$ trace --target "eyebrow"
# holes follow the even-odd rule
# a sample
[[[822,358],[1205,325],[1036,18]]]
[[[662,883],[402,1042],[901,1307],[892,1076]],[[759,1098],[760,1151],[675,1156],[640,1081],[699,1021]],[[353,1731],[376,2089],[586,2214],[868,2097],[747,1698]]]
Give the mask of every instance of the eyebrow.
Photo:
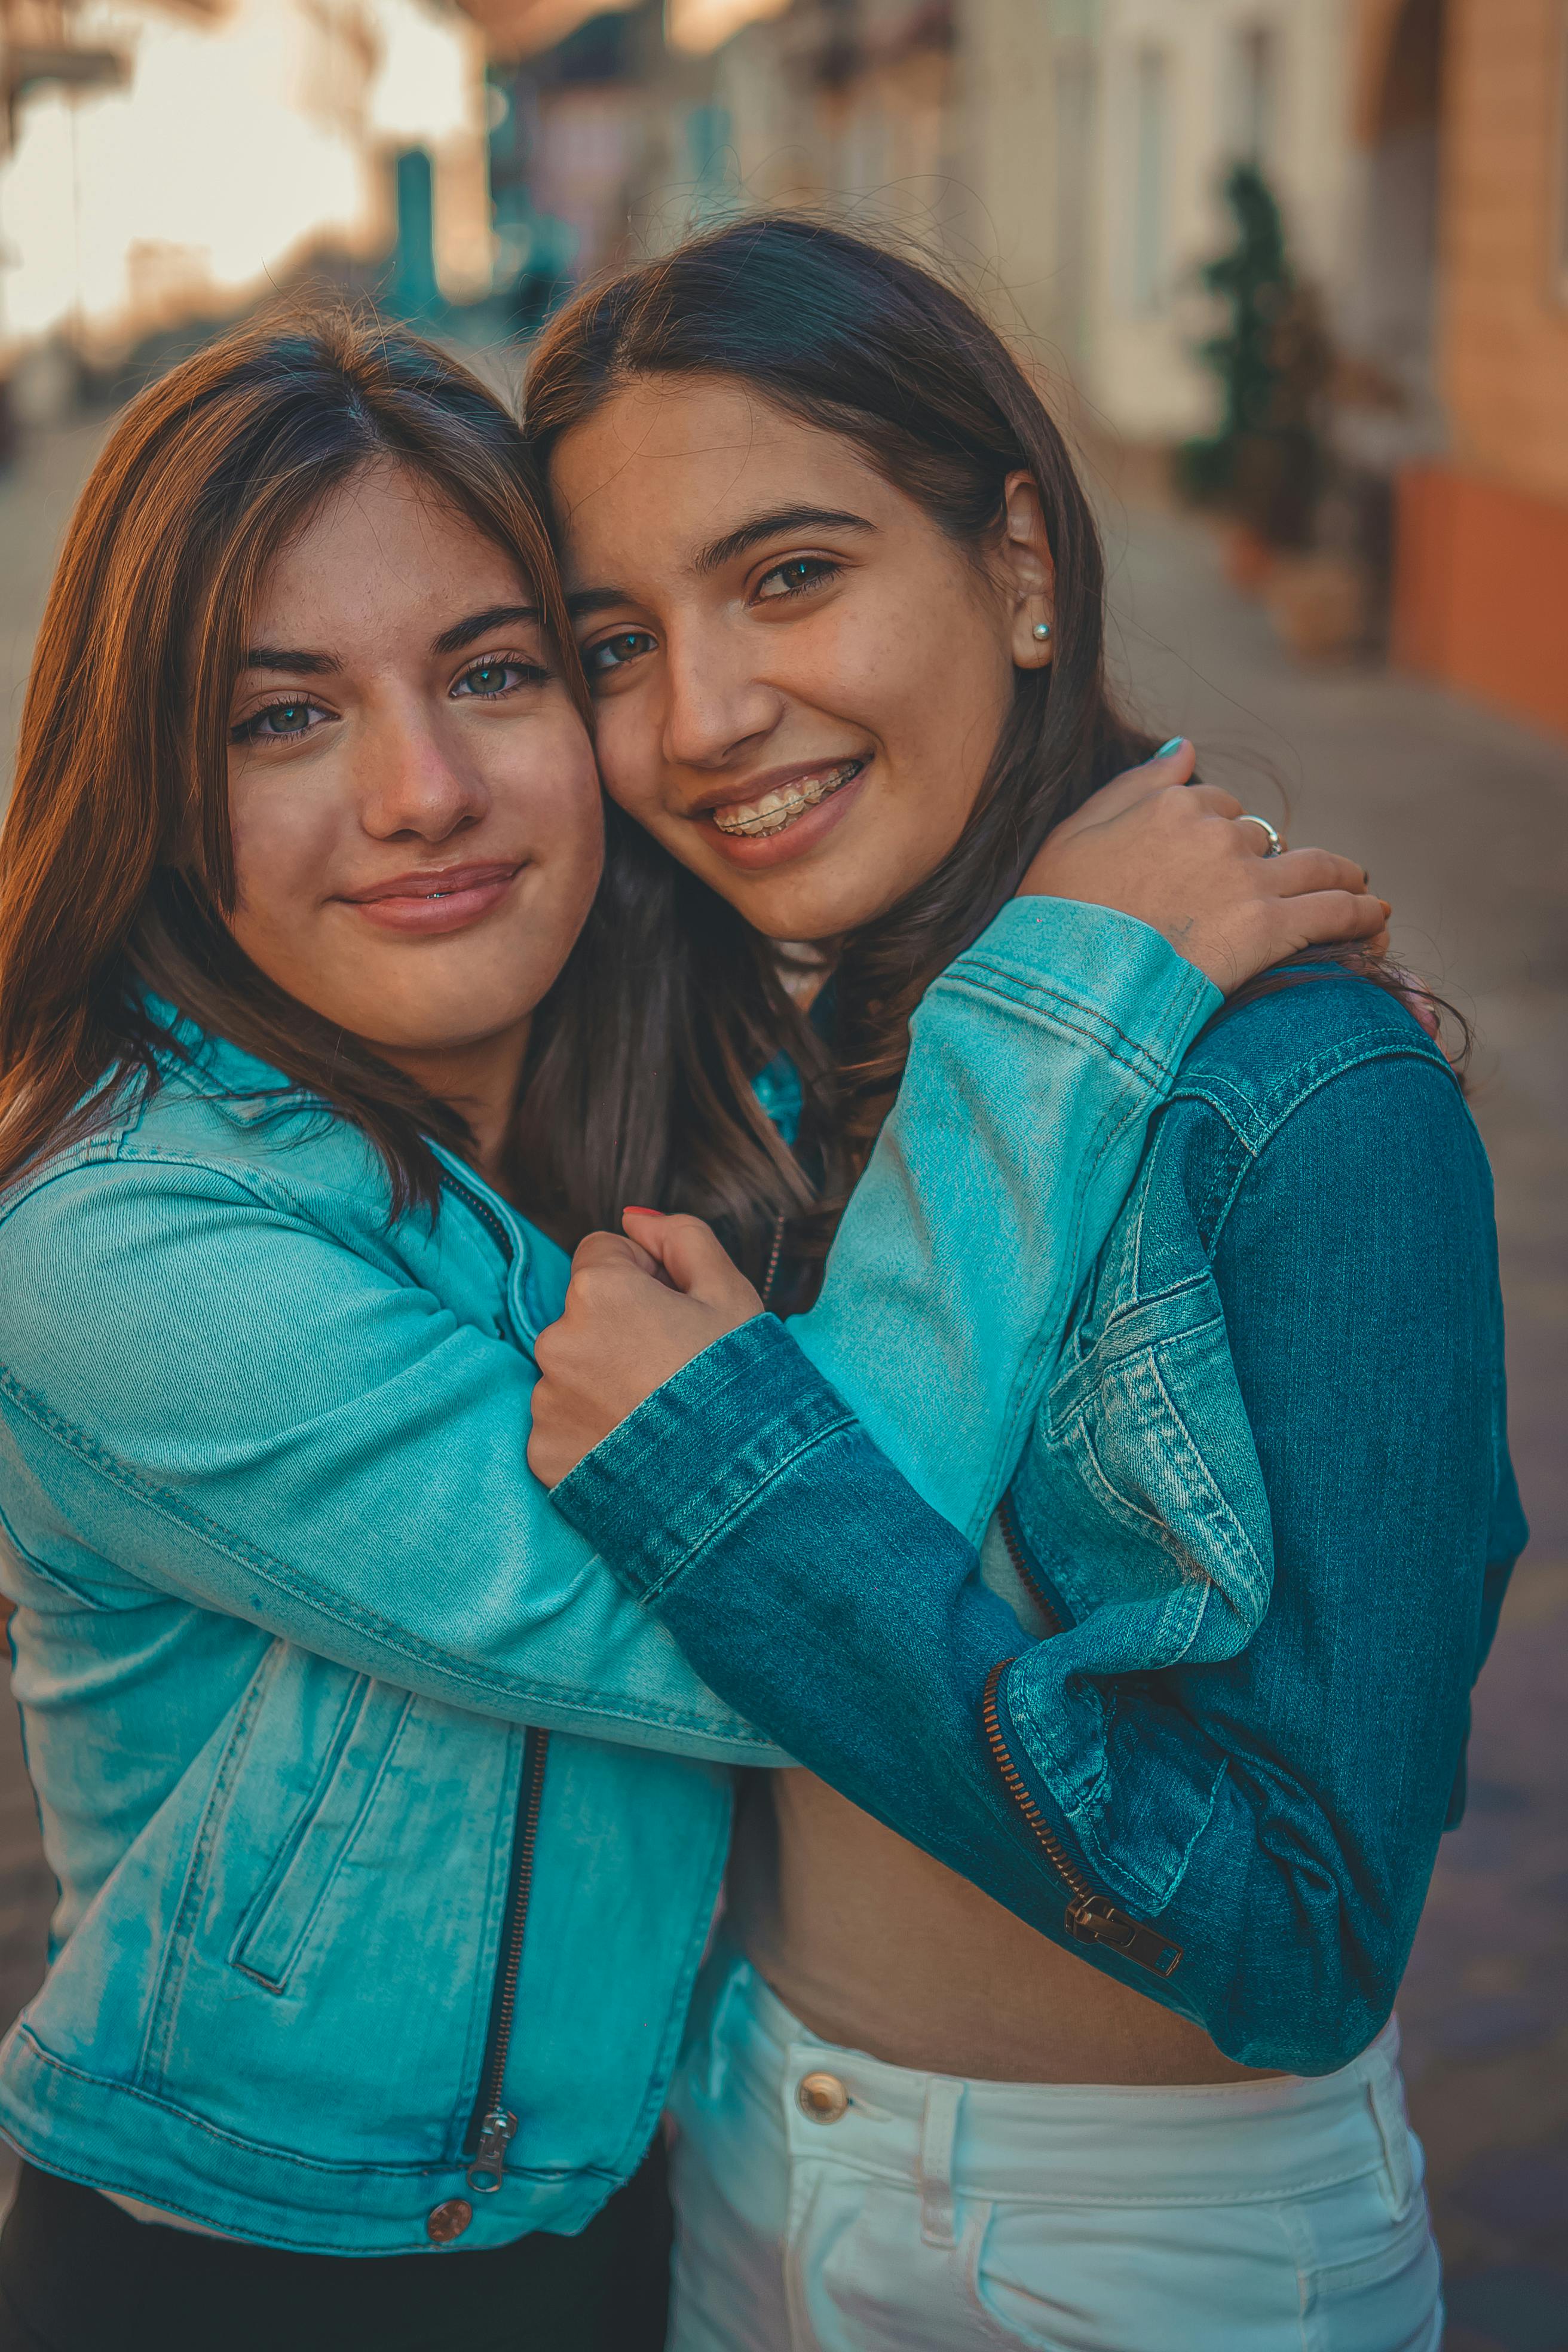
[[[438,656],[457,652],[498,626],[537,624],[542,618],[538,608],[531,605],[505,604],[489,607],[465,617],[439,635],[433,642],[432,650]],[[335,673],[342,667],[333,656],[301,649],[258,646],[246,650],[242,666],[245,669],[277,671],[315,676]]]
[[[263,646],[248,648],[243,656],[242,668],[248,669],[293,672],[314,676],[336,672],[340,666],[331,656],[294,649]]]
[[[503,604],[489,607],[467,616],[442,633],[433,641],[432,651],[439,656],[458,651],[495,628],[512,625],[538,624],[542,617],[539,607],[524,604]]]
[[[569,617],[574,621],[605,611],[614,609],[635,601],[629,590],[605,585],[567,594],[566,606]]]
[[[833,529],[873,532],[877,527],[868,519],[845,510],[800,506],[774,509],[753,517],[700,550],[691,568],[700,575],[711,575],[760,542],[804,529]],[[572,593],[565,598],[569,615],[574,621],[637,601],[629,590],[605,584]]]
[[[876,528],[868,519],[847,511],[805,506],[776,509],[751,518],[701,550],[695,560],[694,570],[703,576],[717,572],[760,542],[801,530],[817,529],[846,530],[870,532]]]

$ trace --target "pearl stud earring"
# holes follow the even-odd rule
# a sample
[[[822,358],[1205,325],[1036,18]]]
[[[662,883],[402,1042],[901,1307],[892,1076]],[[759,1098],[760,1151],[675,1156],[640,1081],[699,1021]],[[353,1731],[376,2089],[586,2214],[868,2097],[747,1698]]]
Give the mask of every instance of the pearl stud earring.
[[[1034,624],[1033,632],[1034,638],[1042,642],[1049,638],[1052,633],[1051,625],[1046,621]]]

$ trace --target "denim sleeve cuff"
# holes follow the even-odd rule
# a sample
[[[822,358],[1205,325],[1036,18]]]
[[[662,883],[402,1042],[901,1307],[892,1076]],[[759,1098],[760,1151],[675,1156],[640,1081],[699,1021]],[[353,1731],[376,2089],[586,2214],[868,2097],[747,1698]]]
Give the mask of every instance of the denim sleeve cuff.
[[[552,1501],[635,1592],[651,1601],[779,1475],[856,1418],[774,1317],[762,1314],[715,1342],[653,1392],[552,1489]]]
[[[979,939],[933,983],[929,994],[957,990],[1003,995],[1060,1034],[1094,1045],[1153,1087],[1168,1089],[1189,1046],[1225,1001],[1220,992],[1155,930],[1132,917],[1101,907],[1042,896],[1008,900]]]

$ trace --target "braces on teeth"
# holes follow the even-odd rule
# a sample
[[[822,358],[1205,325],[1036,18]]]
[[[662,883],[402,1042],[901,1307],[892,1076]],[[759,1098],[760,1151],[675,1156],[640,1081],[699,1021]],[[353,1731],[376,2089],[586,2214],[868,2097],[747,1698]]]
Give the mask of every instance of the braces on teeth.
[[[838,790],[858,772],[865,762],[854,760],[821,777],[770,792],[758,802],[713,813],[715,827],[728,835],[756,838],[780,831],[806,811]]]

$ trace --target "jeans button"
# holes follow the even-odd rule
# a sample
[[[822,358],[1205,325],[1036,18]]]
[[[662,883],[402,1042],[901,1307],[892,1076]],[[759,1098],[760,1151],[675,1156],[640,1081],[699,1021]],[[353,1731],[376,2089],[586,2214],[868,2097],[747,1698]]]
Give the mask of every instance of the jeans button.
[[[469,2201],[462,2198],[452,2198],[439,2204],[428,2213],[426,2225],[427,2236],[434,2244],[448,2244],[464,2233],[471,2222],[473,2210]]]
[[[836,2075],[826,2072],[812,2072],[801,2078],[796,2094],[797,2103],[804,2114],[816,2124],[826,2125],[836,2123],[844,2116],[850,2103],[845,2085]]]

